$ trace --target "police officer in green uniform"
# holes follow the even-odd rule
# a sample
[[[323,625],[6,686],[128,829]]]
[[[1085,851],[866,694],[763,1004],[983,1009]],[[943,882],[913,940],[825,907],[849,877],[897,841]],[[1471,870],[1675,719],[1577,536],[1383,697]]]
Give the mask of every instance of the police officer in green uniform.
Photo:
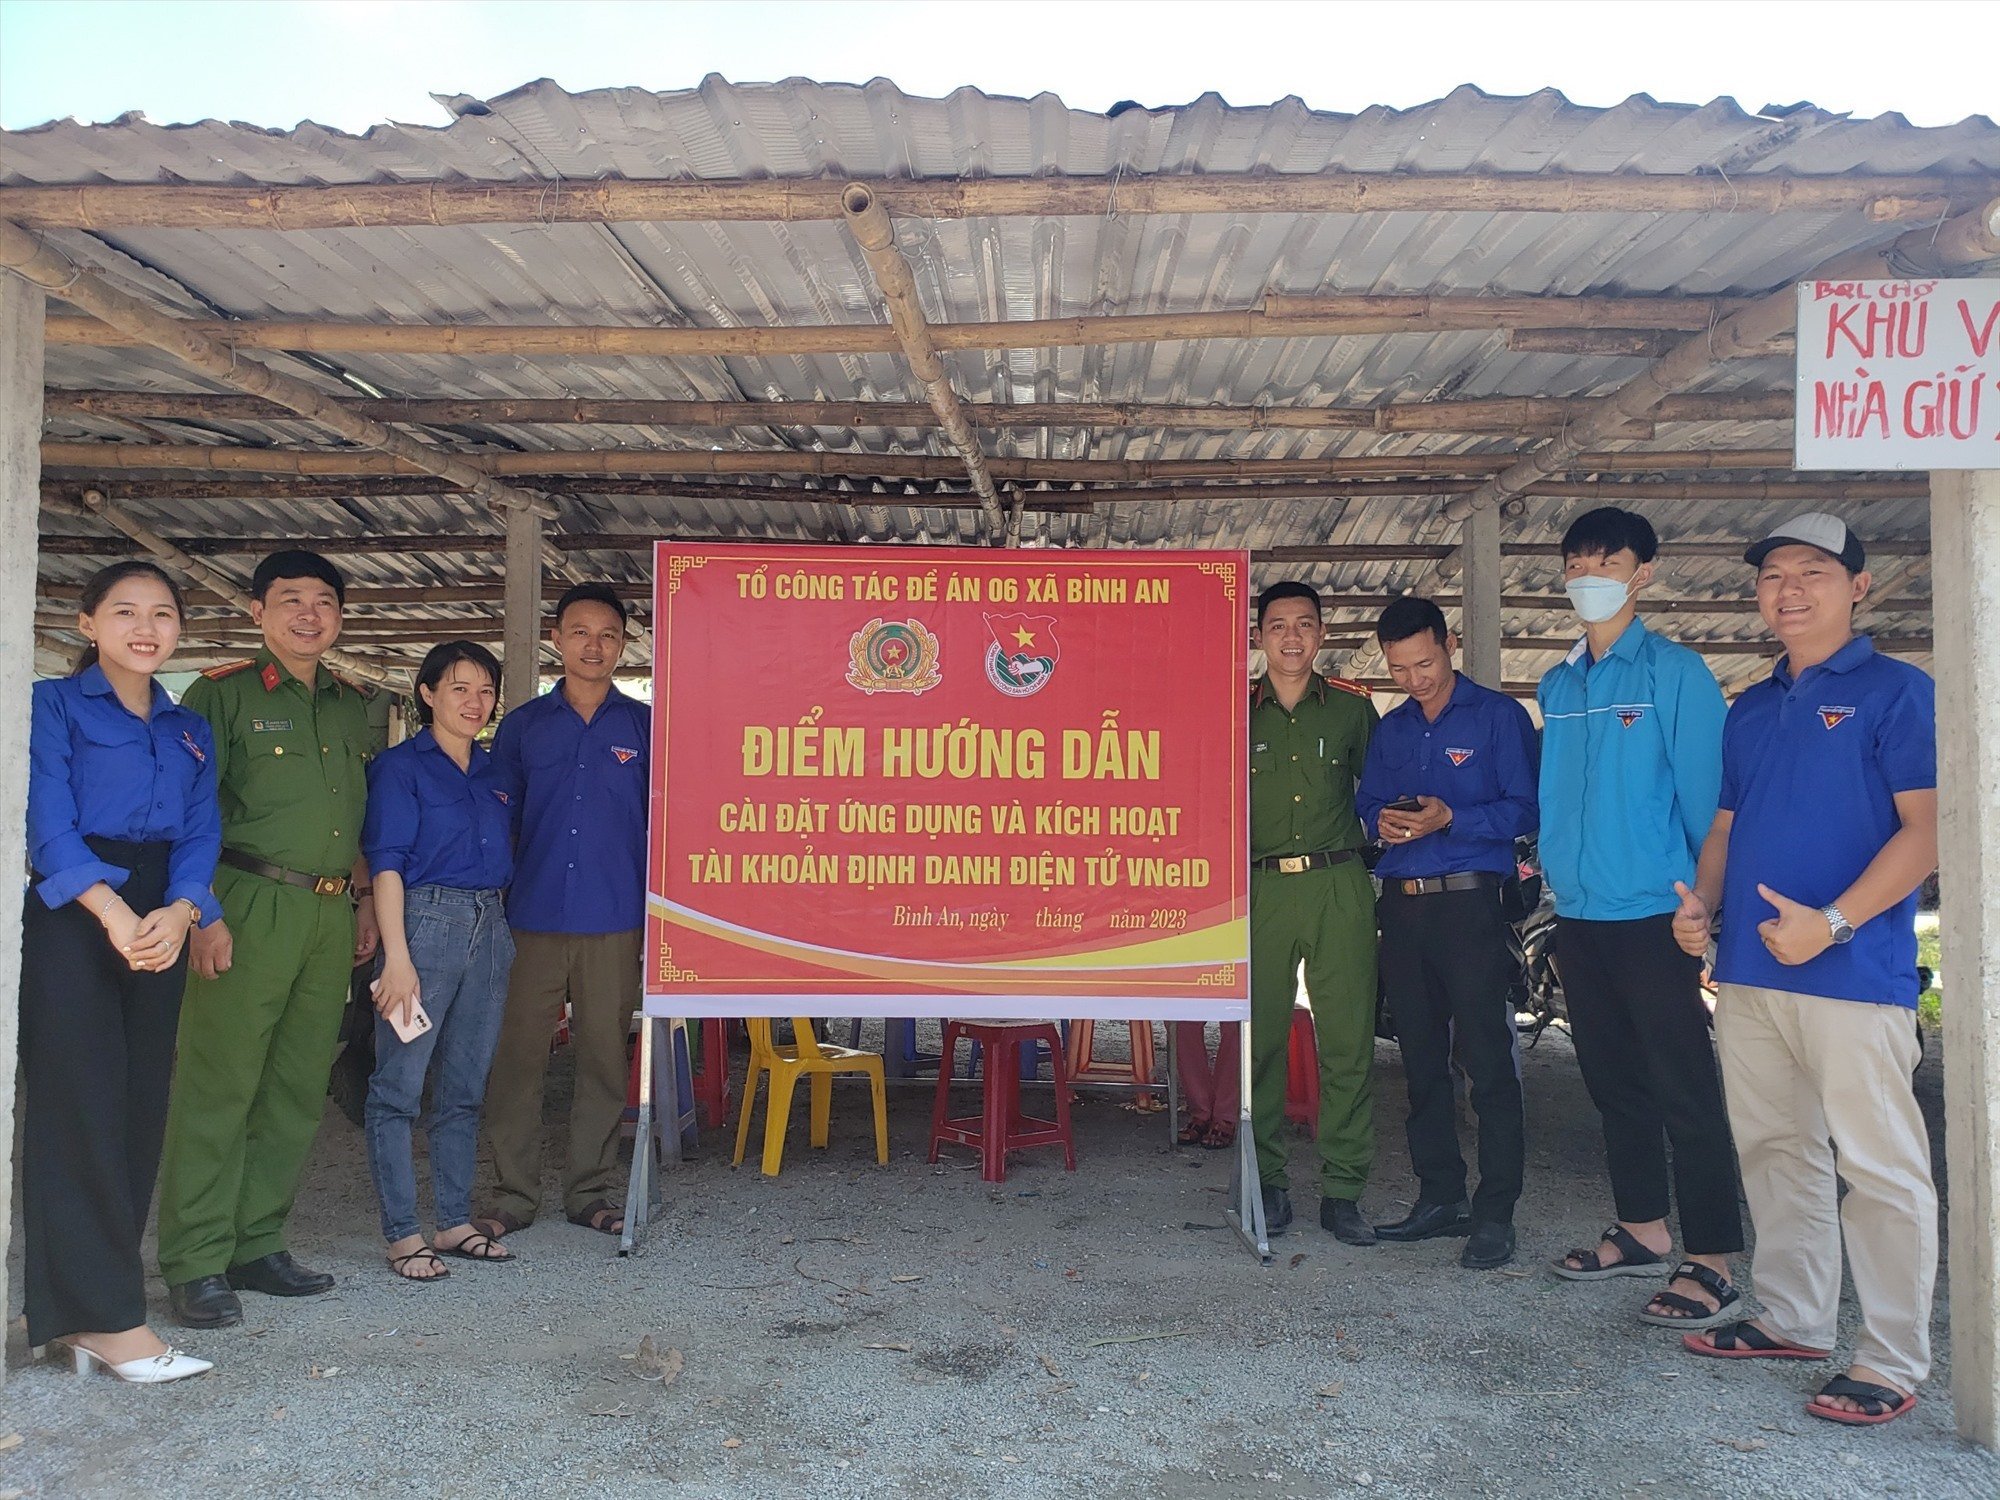
[[[214,734],[224,845],[214,884],[225,915],[192,946],[160,1192],[159,1260],[175,1314],[185,1326],[211,1329],[241,1322],[238,1289],[297,1297],[328,1291],[334,1279],[296,1264],[286,1248],[285,1226],[320,1115],[352,966],[373,953],[376,935],[364,864],[359,858],[370,729],[364,697],[319,664],[341,632],[345,580],[325,557],[295,549],[271,554],[254,570],[252,615],[266,643],[253,660],[212,671],[189,687],[183,705],[208,719]]]
[[[1310,586],[1290,581],[1273,584],[1259,596],[1256,643],[1267,655],[1268,673],[1253,686],[1249,718],[1251,777],[1250,799],[1252,1027],[1252,1113],[1267,1230],[1276,1236],[1292,1221],[1283,1127],[1289,1036],[1301,963],[1314,1018],[1320,1070],[1319,1140],[1322,1226],[1349,1244],[1373,1244],[1374,1232],[1357,1208],[1373,1159],[1371,1072],[1377,987],[1375,893],[1358,852],[1365,839],[1354,808],[1354,788],[1378,717],[1365,688],[1314,672],[1323,633],[1320,598]]]

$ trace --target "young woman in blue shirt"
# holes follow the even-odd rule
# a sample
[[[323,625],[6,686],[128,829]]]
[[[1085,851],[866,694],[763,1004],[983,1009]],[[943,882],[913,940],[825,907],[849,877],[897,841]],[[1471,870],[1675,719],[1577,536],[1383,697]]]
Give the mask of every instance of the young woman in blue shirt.
[[[179,643],[184,603],[172,579],[150,562],[128,561],[103,569],[86,586],[79,602],[79,628],[91,643],[72,677],[36,683],[32,696],[27,837],[32,872],[24,910],[19,1039],[25,1089],[23,1172],[26,1310],[30,1345],[67,1348],[80,1374],[95,1365],[130,1383],[163,1383],[205,1373],[212,1364],[169,1348],[147,1325],[141,1245],[160,1158],[190,929],[220,916],[210,885],[221,844],[212,736],[205,719],[178,707],[154,678]]]
[[[362,845],[371,869],[383,955],[374,988],[377,1058],[363,1118],[390,1269],[409,1280],[430,1281],[449,1275],[441,1254],[478,1262],[513,1259],[499,1243],[470,1224],[470,1196],[483,1100],[501,1023],[514,947],[502,903],[513,869],[509,799],[475,738],[494,718],[500,664],[483,646],[450,641],[430,650],[418,672],[417,685],[422,732],[378,756],[371,765]],[[435,1061],[428,1133],[436,1234],[426,1243],[418,1221],[411,1132]]]

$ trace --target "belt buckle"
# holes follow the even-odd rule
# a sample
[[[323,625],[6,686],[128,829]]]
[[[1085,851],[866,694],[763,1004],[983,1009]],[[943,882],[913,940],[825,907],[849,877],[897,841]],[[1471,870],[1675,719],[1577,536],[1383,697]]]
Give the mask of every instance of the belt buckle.
[[[1310,857],[1305,855],[1297,856],[1280,856],[1278,862],[1278,868],[1281,873],[1302,873],[1310,868]]]
[[[1402,894],[1406,896],[1419,896],[1424,894],[1424,881],[1421,877],[1412,879],[1405,879],[1400,882]]]
[[[313,888],[315,894],[321,896],[337,896],[345,893],[348,883],[346,877],[315,877]]]

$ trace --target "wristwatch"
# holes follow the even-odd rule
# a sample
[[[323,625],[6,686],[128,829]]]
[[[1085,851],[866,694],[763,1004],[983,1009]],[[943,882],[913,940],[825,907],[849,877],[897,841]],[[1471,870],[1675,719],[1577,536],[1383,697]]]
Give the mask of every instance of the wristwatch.
[[[1831,904],[1821,909],[1822,914],[1828,922],[1832,935],[1832,942],[1836,945],[1846,944],[1854,938],[1855,930],[1837,906]]]

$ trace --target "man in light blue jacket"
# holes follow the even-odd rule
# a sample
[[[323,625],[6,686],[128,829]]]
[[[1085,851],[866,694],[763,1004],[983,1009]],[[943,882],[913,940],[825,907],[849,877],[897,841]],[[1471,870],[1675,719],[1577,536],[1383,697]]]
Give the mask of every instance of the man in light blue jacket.
[[[1567,592],[1585,626],[1585,636],[1538,685],[1545,732],[1540,778],[1540,853],[1558,910],[1557,954],[1580,1070],[1601,1119],[1617,1217],[1595,1248],[1574,1250],[1553,1265],[1557,1275],[1573,1280],[1673,1276],[1640,1314],[1643,1321],[1692,1331],[1736,1315],[1729,1256],[1743,1247],[1735,1162],[1699,978],[1700,962],[1682,951],[1673,934],[1677,882],[1693,869],[1718,805],[1725,702],[1699,655],[1650,632],[1636,617],[1636,597],[1653,576],[1658,538],[1643,517],[1607,506],[1577,518],[1561,542]],[[1679,1210],[1684,1258],[1673,1264],[1669,1197]]]

